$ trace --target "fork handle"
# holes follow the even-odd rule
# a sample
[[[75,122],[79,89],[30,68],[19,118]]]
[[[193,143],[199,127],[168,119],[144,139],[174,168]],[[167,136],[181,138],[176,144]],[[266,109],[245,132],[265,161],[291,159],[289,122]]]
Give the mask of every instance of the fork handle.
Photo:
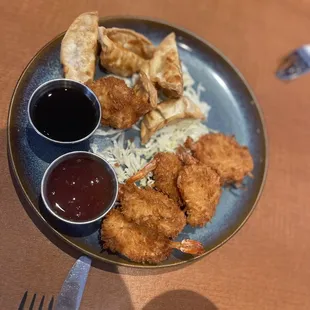
[[[84,290],[91,265],[91,259],[86,256],[81,256],[76,262],[71,269],[68,275],[63,284],[55,305],[55,310],[70,310],[75,309],[75,310],[79,309]]]

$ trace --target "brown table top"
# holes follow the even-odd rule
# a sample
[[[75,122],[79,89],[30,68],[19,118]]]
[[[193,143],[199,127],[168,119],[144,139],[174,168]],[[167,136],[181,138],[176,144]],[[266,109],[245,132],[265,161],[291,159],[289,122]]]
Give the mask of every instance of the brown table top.
[[[47,297],[56,296],[75,258],[59,248],[44,235],[32,221],[20,203],[11,181],[6,154],[6,126],[10,97],[16,82],[23,69],[36,51],[57,34],[65,30],[73,19],[81,12],[98,9],[101,16],[128,14],[160,18],[184,27],[198,34],[222,50],[241,71],[252,87],[263,109],[270,143],[269,171],[265,190],[256,210],[242,230],[224,246],[198,262],[180,269],[158,273],[124,268],[91,269],[81,305],[81,309],[145,309],[253,309],[310,309],[309,287],[310,283],[310,208],[309,181],[310,177],[310,162],[308,158],[310,135],[309,125],[310,105],[310,74],[288,84],[282,83],[273,76],[278,59],[294,48],[309,42],[310,4],[304,0],[241,0],[237,1],[199,0],[194,1],[176,0],[129,1],[125,0],[101,1],[78,1],[12,0],[0,2],[0,36],[1,40],[0,59],[0,102],[1,106],[0,123],[0,142],[3,147],[0,156],[0,211],[0,309],[17,309],[24,292],[43,294]]]

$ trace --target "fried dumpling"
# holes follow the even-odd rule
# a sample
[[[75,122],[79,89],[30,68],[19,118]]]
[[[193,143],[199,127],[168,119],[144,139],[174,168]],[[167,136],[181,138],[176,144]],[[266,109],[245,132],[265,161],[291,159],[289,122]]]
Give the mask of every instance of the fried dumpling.
[[[102,111],[102,116],[101,123],[104,125],[110,126],[114,128],[124,129],[129,128],[138,121],[140,117],[141,117],[153,109],[157,103],[157,93],[152,84],[147,78],[146,75],[142,75],[133,88],[128,87],[124,81],[120,79],[110,76],[86,84],[96,95],[101,105]]]
[[[88,12],[82,14],[76,18],[67,31],[62,41],[61,46],[60,58],[63,65],[64,74],[65,78],[75,80],[84,83],[93,80],[95,71],[95,64],[97,47],[98,31],[98,12]]]
[[[136,96],[139,97],[142,102],[147,102],[152,108],[156,108],[158,100],[157,92],[154,86],[145,73],[141,71],[139,74],[139,78],[133,88],[133,90]]]
[[[100,59],[101,65],[106,69],[112,73],[125,77],[131,76],[135,73],[140,71],[140,69],[144,64],[153,54],[154,47],[150,41],[142,35],[130,30],[122,29],[117,30],[117,28],[107,29],[103,27],[99,27],[99,40],[102,50],[101,49]]]
[[[163,89],[164,94],[169,97],[178,98],[182,96],[183,92],[183,78],[181,66],[175,37],[175,33],[171,33],[163,40],[157,48],[152,59],[147,63],[144,64],[142,69],[158,87]]]
[[[163,102],[158,105],[157,108],[146,114],[143,119],[141,125],[141,138],[142,144],[145,144],[155,132],[164,127],[170,124],[186,118],[200,119],[203,120],[205,116],[201,111],[199,107],[188,98],[186,97],[182,97],[178,99],[171,99]]]
[[[119,46],[140,56],[145,59],[151,59],[154,53],[155,48],[151,41],[141,34],[129,29],[117,28],[106,28],[106,33],[109,38]]]

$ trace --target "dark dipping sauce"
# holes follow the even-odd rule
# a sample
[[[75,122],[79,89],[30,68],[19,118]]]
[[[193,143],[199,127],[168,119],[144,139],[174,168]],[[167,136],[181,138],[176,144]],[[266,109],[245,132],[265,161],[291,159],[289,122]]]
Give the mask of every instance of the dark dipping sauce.
[[[31,117],[34,125],[42,134],[54,140],[65,142],[79,140],[89,135],[96,127],[98,123],[99,115],[94,103],[82,92],[82,90],[70,88],[55,88],[42,95],[37,101],[31,111]]]
[[[117,188],[117,184],[112,171],[110,168],[94,158],[79,154],[76,156],[66,159],[53,169],[47,180],[46,188],[47,198],[51,209],[58,215],[63,218],[76,222],[82,222],[92,220],[104,213],[113,203]]]

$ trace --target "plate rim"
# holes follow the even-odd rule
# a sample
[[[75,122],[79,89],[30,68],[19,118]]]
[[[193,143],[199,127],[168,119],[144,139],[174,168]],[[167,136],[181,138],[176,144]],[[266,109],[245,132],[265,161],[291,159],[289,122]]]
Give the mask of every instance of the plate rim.
[[[191,31],[178,25],[160,19],[143,16],[127,15],[110,15],[108,16],[99,18],[99,24],[106,21],[113,20],[134,20],[152,22],[177,29],[200,41],[211,49],[221,57],[234,71],[246,87],[252,98],[254,105],[257,110],[263,130],[263,137],[265,149],[264,159],[263,174],[261,181],[261,185],[250,211],[236,229],[226,238],[214,247],[210,249],[198,256],[189,258],[190,259],[173,263],[158,265],[149,265],[137,264],[131,261],[125,262],[117,262],[90,252],[82,248],[71,241],[64,235],[49,224],[32,202],[26,190],[23,185],[15,164],[13,157],[11,142],[11,121],[14,101],[21,82],[29,68],[43,50],[53,43],[66,33],[64,31],[54,37],[38,50],[25,67],[17,81],[12,94],[9,107],[7,122],[7,143],[8,161],[18,185],[23,195],[27,202],[35,212],[38,217],[57,237],[70,246],[79,251],[82,255],[86,255],[94,259],[104,263],[113,264],[117,266],[129,267],[141,269],[149,269],[166,268],[189,264],[201,259],[219,248],[232,238],[243,227],[254,211],[262,195],[266,182],[269,158],[268,160],[269,146],[266,125],[261,107],[253,91],[244,77],[236,66],[216,47],[203,38],[197,35]]]

